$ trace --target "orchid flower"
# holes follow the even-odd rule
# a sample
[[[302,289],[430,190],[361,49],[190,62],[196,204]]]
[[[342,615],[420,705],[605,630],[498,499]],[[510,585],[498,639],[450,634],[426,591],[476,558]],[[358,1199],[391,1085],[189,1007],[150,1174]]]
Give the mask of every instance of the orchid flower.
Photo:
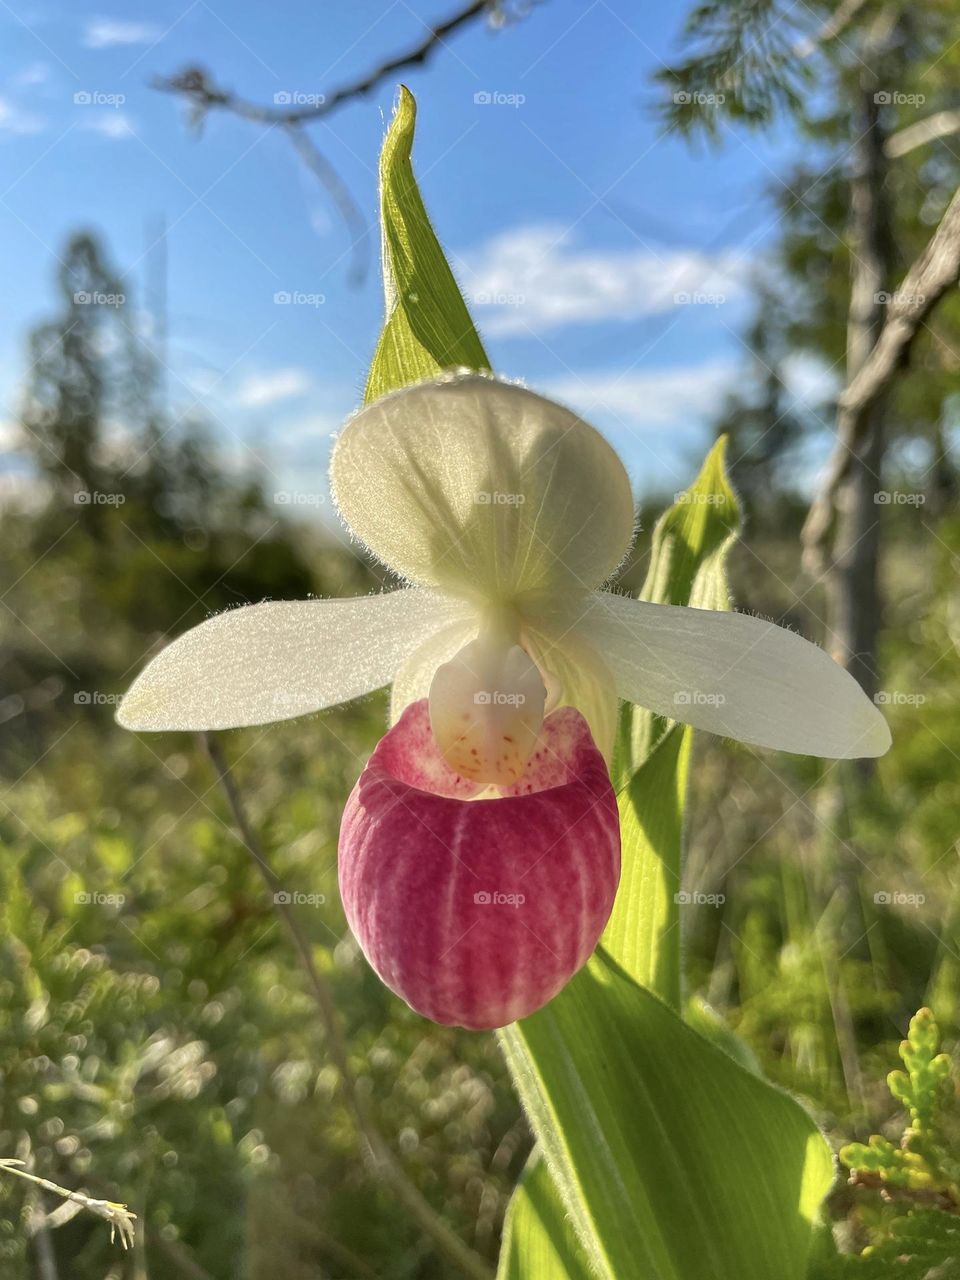
[[[330,482],[340,515],[354,536],[408,586],[387,593],[351,599],[264,602],[215,615],[170,644],[145,669],[122,701],[117,720],[134,730],[212,730],[274,722],[326,708],[392,684],[391,723],[346,803],[339,843],[339,877],[346,917],[368,959],[387,985],[427,1018],[474,1028],[498,1027],[532,1012],[553,997],[590,956],[611,912],[619,878],[620,842],[617,806],[608,771],[619,698],[665,716],[755,745],[833,758],[882,755],[891,741],[885,721],[851,676],[815,645],[787,630],[750,615],[647,603],[602,589],[631,547],[635,523],[631,486],[622,462],[600,434],[570,411],[518,386],[481,374],[456,374],[395,392],[363,408],[348,422],[333,451]]]

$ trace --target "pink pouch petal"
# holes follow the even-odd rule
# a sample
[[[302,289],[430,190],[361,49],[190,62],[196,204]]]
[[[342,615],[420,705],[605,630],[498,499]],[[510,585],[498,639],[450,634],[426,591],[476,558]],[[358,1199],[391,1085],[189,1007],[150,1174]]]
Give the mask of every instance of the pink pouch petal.
[[[581,714],[568,706],[547,717],[534,755],[521,782],[496,798],[469,799],[479,788],[460,779],[442,760],[430,734],[427,701],[412,704],[379,744],[346,804],[339,841],[340,889],[348,921],[367,958],[386,984],[413,1008],[433,1021],[484,1030],[524,1017],[548,1002],[589,958],[611,912],[620,874],[620,834],[616,801],[604,761]]]

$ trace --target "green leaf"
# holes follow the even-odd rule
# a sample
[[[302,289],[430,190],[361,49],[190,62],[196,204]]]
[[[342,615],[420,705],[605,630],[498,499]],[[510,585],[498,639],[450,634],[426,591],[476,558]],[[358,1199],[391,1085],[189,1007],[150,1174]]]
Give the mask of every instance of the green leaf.
[[[521,1180],[512,1196],[505,1220],[497,1280],[531,1280],[535,1277],[548,1277],[552,1280],[592,1280],[592,1275],[577,1241],[576,1236],[558,1198],[547,1167],[536,1150],[528,1162]]]
[[[500,1033],[505,1054],[562,1201],[597,1275],[610,1280],[771,1280],[801,1280],[805,1273],[817,1208],[834,1178],[831,1151],[809,1116],[795,1100],[747,1071],[688,1026],[655,996],[639,987],[601,950],[554,1001],[540,1012]]]
[[[607,951],[636,982],[654,991],[677,1012],[681,998],[679,900],[683,821],[692,733],[687,727],[677,725],[663,738],[618,795],[621,824],[622,871],[614,908],[601,942]]]
[[[402,85],[396,111],[382,149],[380,167],[382,249],[386,320],[369,373],[365,391],[366,402],[409,384],[433,377],[451,368],[490,369],[490,364],[459,289],[431,225],[413,173],[411,158],[417,108],[412,94]]]
[[[648,987],[679,1012],[681,996],[679,902],[684,810],[693,733],[687,726],[673,724],[629,703],[622,708],[615,776],[620,780],[619,800],[622,837],[622,877],[613,913],[602,941],[609,954],[641,985]],[[729,607],[725,568],[726,558],[741,525],[738,504],[725,472],[725,438],[719,439],[711,450],[694,482],[658,520],[652,535],[650,562],[641,597],[652,602],[724,609]]]
[[[726,580],[726,558],[741,528],[740,507],[725,470],[726,437],[720,437],[709,452],[696,479],[659,518],[652,533],[650,560],[645,581],[638,598],[652,602],[715,609],[729,609],[730,603]],[[613,773],[617,786],[624,784],[668,730],[670,722],[632,704],[622,704]]]
[[[659,518],[654,529],[650,563],[640,598],[655,602],[715,609],[730,608],[725,573],[726,556],[740,529],[739,505],[725,470],[726,437],[720,437],[709,452],[695,480]]]
[[[762,1068],[756,1055],[750,1047],[701,996],[693,995],[686,1001],[684,1012],[687,1023],[712,1043],[733,1058],[742,1067],[758,1077],[763,1078]]]

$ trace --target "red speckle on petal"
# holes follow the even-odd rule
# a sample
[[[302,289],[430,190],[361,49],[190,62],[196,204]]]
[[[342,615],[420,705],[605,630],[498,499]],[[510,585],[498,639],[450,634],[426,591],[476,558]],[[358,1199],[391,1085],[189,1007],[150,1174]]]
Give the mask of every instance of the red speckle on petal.
[[[430,733],[427,701],[412,704],[378,746],[347,802],[340,833],[339,872],[342,900],[351,927],[369,961],[387,985],[423,1015],[441,1023],[483,1029],[498,1027],[530,1014],[550,1000],[588,959],[611,912],[620,872],[620,836],[616,800],[605,765],[582,716],[569,706],[547,716],[541,734],[543,746],[518,782],[502,790],[500,798],[474,798],[481,788],[454,773],[440,756]]]

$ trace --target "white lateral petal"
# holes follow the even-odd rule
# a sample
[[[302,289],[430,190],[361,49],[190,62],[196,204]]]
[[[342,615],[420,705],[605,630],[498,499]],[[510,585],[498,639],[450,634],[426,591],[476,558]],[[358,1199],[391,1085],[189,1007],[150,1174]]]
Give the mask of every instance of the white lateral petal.
[[[617,690],[611,673],[597,651],[565,626],[555,629],[547,621],[540,620],[523,628],[523,642],[541,670],[549,676],[548,687],[553,686],[555,697],[547,710],[552,711],[561,706],[573,706],[586,718],[595,744],[609,763],[612,758],[616,730],[618,703]]]
[[[428,697],[433,679],[439,667],[454,658],[457,653],[478,634],[480,619],[476,612],[470,611],[432,633],[399,665],[394,677],[391,691],[390,724],[396,724],[406,707],[412,703]]]
[[[132,730],[195,730],[240,727],[289,719],[343,702],[386,685],[407,656],[424,639],[462,614],[462,605],[419,590],[402,590],[384,594],[344,599],[267,602],[226,611],[203,622],[171,643],[144,669],[122,701],[116,720]]]
[[[599,433],[568,410],[522,388],[473,373],[420,384],[386,396],[360,411],[347,425],[336,445],[331,464],[331,483],[340,513],[355,535],[388,566],[411,581],[448,590],[471,599],[533,601],[559,591],[590,590],[608,578],[628,549],[633,529],[633,501],[628,477],[617,455]]]
[[[672,719],[756,745],[831,759],[881,756],[890,746],[890,732],[884,719],[853,678],[817,646],[786,629],[751,615],[652,604],[608,593],[596,593],[583,603],[574,629],[599,651],[613,674],[620,696]]]

